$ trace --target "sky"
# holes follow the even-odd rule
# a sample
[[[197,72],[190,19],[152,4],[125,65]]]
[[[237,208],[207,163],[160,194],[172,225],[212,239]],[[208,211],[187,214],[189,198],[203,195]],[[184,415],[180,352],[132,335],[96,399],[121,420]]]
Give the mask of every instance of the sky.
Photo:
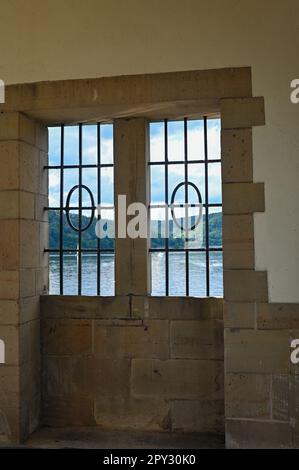
[[[176,162],[184,159],[184,121],[168,121],[168,160]],[[204,132],[202,120],[189,120],[188,125],[188,138],[187,142],[188,154],[188,160],[204,160]],[[97,164],[97,125],[82,125],[82,158],[83,164]],[[79,163],[79,126],[65,126],[64,137],[64,165]],[[164,126],[163,122],[150,123],[150,161],[163,163],[164,157]],[[165,179],[164,164],[151,166],[150,172],[151,188],[151,204],[163,204],[165,196]],[[209,197],[210,203],[221,203],[221,168],[220,163],[210,163],[208,174]],[[208,159],[220,159],[220,119],[208,119]],[[104,124],[100,126],[101,132],[101,163],[113,163],[113,124]],[[103,205],[113,205],[113,168],[101,168],[101,201]],[[60,127],[49,127],[49,165],[60,165]],[[203,201],[205,203],[205,185],[204,164],[188,164],[188,179],[198,187]],[[60,170],[49,170],[49,207],[59,207],[60,191]],[[169,199],[175,186],[184,180],[184,164],[170,164],[169,169]],[[97,206],[97,168],[89,168],[82,170],[82,184],[88,186],[93,194],[95,203]],[[78,169],[65,169],[64,174],[64,204],[71,188],[78,183]],[[189,186],[189,202],[198,203],[198,198],[194,189]],[[176,193],[175,203],[184,202],[184,187]],[[91,205],[89,194],[83,189],[82,193],[83,205]],[[164,210],[157,209],[152,211],[152,218],[164,218]],[[71,199],[71,205],[78,205],[78,191],[75,191]],[[104,216],[110,218],[113,211],[106,211]],[[219,209],[212,209],[211,211],[219,211]],[[181,216],[178,211],[177,216]]]

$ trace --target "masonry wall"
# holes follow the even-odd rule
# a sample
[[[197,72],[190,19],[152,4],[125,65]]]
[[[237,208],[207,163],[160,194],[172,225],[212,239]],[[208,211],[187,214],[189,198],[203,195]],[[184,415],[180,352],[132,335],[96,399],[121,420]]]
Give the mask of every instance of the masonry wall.
[[[113,298],[42,297],[42,411],[41,424],[49,426],[96,425],[106,429],[124,430],[201,432],[224,434],[224,384],[222,299],[201,299],[153,298],[138,296],[121,296]]]
[[[48,258],[44,251],[47,243],[48,227],[47,216],[43,211],[47,197],[48,186],[43,167],[47,161],[47,152],[48,138],[47,128],[18,112],[0,114],[0,159],[1,163],[0,176],[0,338],[5,342],[5,364],[1,364],[0,373],[0,441],[19,441],[35,430],[39,423],[40,405],[40,329],[39,314],[40,294],[48,291]]]

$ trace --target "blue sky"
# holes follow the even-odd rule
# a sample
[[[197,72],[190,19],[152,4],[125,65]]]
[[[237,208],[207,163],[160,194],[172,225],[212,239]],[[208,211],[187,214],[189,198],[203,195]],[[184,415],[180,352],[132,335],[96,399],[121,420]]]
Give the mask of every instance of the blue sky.
[[[170,121],[168,125],[168,156],[171,161],[184,160],[184,121]],[[204,159],[204,137],[202,120],[188,121],[188,160]],[[82,159],[84,164],[92,164],[97,162],[97,125],[84,125],[82,129]],[[64,138],[64,161],[66,165],[78,163],[79,135],[79,126],[66,126]],[[150,151],[151,161],[164,161],[164,126],[162,122],[150,123]],[[164,165],[151,166],[151,202],[155,204],[164,203]],[[210,119],[208,123],[208,153],[210,159],[220,159],[220,119]],[[209,168],[209,198],[211,203],[221,203],[221,168],[219,163],[210,163]],[[113,124],[103,124],[101,128],[101,163],[113,163]],[[101,168],[101,195],[102,205],[113,205],[113,168]],[[60,165],[60,127],[50,127],[49,132],[49,165]],[[49,192],[50,206],[59,206],[60,176],[60,170],[49,170]],[[205,193],[204,165],[189,164],[189,181],[195,183],[201,193],[203,202]],[[171,195],[176,185],[184,180],[184,166],[180,164],[169,165],[169,195]],[[90,188],[97,203],[97,169],[82,169],[82,175],[83,183]],[[64,201],[72,187],[78,183],[78,169],[67,169],[64,173]],[[197,202],[195,191],[190,188],[189,197],[189,202]],[[88,206],[90,202],[88,193],[83,190],[83,203]],[[183,190],[177,192],[176,202],[183,202]],[[71,202],[73,206],[77,204],[78,191],[73,196]]]

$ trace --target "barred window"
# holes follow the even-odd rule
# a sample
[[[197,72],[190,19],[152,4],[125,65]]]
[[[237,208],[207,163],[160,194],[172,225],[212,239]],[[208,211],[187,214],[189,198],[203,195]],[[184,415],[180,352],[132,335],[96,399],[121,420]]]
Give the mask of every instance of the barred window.
[[[221,163],[220,138],[220,119],[205,118],[193,120],[187,119],[174,121],[150,122],[150,159],[149,163],[150,183],[150,219],[151,295],[162,296],[223,296],[222,226]]]
[[[94,124],[62,125],[49,128],[49,163],[48,167],[49,177],[49,221],[50,231],[49,242],[50,294],[81,295],[114,295],[114,239],[108,238],[101,239],[96,236],[95,228],[97,220],[101,217],[107,225],[114,224],[114,185],[113,124]],[[96,210],[100,204],[102,208],[100,213]]]

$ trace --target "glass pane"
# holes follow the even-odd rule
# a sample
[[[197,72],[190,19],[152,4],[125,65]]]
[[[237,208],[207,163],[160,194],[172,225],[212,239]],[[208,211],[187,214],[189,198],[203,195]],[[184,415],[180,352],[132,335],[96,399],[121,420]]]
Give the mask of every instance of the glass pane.
[[[171,201],[171,197],[175,196],[175,203],[180,203],[185,202],[184,194],[185,193],[178,190],[177,194],[176,195],[173,194],[175,189],[176,189],[177,185],[185,181],[185,169],[183,164],[173,164],[168,166],[168,176],[169,204]],[[183,197],[182,199],[182,195],[183,193]]]
[[[188,161],[193,160],[204,160],[205,157],[204,152],[204,124],[203,120],[189,120],[187,128],[188,130]]]
[[[155,122],[150,124],[149,128],[150,138],[150,161],[165,161],[165,153],[164,130],[164,122]]]
[[[63,256],[63,273],[64,291],[64,295],[78,295],[78,257],[76,253],[65,253]]]
[[[59,127],[49,127],[48,131],[49,133],[49,165],[60,165],[61,163],[61,128]]]
[[[79,170],[77,169],[65,169],[64,172],[64,205],[66,205],[66,201],[69,193],[75,185],[78,185],[79,181]],[[72,194],[71,196],[70,203],[70,207],[78,207],[79,203],[79,192],[77,188]]]
[[[96,236],[100,241],[100,247],[102,251],[110,249],[114,249],[115,241],[114,242],[115,236],[115,216],[114,209],[102,209],[100,213],[101,218],[97,223]]]
[[[169,296],[186,296],[186,260],[185,253],[169,253]]]
[[[189,292],[190,296],[199,297],[206,297],[206,256],[205,252],[189,252]]]
[[[175,160],[176,161],[180,160],[180,161],[184,160],[184,121],[168,121],[168,159],[171,161]]]
[[[114,160],[113,151],[113,124],[101,124],[100,128],[101,150],[101,164],[112,164]]]
[[[63,249],[67,250],[70,249],[77,249],[78,247],[78,232],[72,229],[70,225],[64,211],[63,224]],[[75,211],[70,211],[69,216],[71,222],[74,227],[78,228],[79,226],[79,222],[78,211],[73,210]]]
[[[58,210],[51,210],[48,212],[49,220],[49,248],[52,249],[59,249],[60,237],[60,211]]]
[[[221,120],[219,119],[208,119],[207,123],[208,145],[208,158],[211,159],[220,159],[221,157]]]
[[[213,204],[222,202],[222,197],[221,174],[221,163],[210,163],[208,166],[208,174],[209,196],[209,203],[213,203]]]
[[[49,256],[49,294],[52,295],[59,295],[60,293],[60,259],[59,254],[53,253],[52,252]]]
[[[108,254],[104,253],[106,254],[101,254],[101,296],[115,296],[115,261],[114,254]]]
[[[64,131],[64,165],[74,165],[79,163],[79,126],[65,126]]]
[[[97,295],[97,253],[83,253],[82,256],[82,295]]]
[[[165,248],[165,209],[161,208],[157,209],[158,208],[150,208],[150,238],[151,236],[150,244],[151,248]]]
[[[97,206],[97,168],[83,168],[82,171],[82,184],[88,187],[90,190],[92,194],[94,201],[95,206]],[[85,206],[89,207],[93,204],[92,203],[90,196],[87,190],[83,188],[82,193],[82,205]]]
[[[150,167],[150,184],[151,204],[165,204],[165,165],[155,165]]]
[[[166,264],[165,257],[166,259],[165,253],[150,253],[151,263],[151,295],[156,296],[164,296],[166,291],[165,284],[166,273],[165,268]]]
[[[97,164],[98,155],[97,154],[97,125],[82,125],[82,160],[83,164]]]
[[[49,174],[48,172],[49,178],[48,177],[49,184],[49,207],[59,207],[60,205],[60,170],[53,169],[49,169]]]
[[[95,231],[96,222],[96,218],[94,217],[93,221],[89,228],[81,233],[81,247],[84,249],[97,249],[97,237]],[[82,227],[85,227],[89,224],[90,220],[90,211],[85,211],[85,212],[82,216]]]
[[[223,256],[222,252],[210,252],[210,296],[221,297],[223,296]]]
[[[110,206],[114,204],[114,171],[112,167],[107,167],[109,168],[101,168],[101,204],[105,206],[110,205]]]
[[[197,163],[193,164],[189,164],[188,167],[188,181],[194,184],[197,188],[200,194],[202,201],[202,203],[205,203],[205,165],[200,163]],[[193,203],[197,203],[199,202],[197,192],[193,189],[189,188],[189,202]]]
[[[215,212],[212,212],[212,208],[210,208],[209,221],[209,246],[215,248],[221,248],[222,246],[222,212],[220,211],[215,210]]]

